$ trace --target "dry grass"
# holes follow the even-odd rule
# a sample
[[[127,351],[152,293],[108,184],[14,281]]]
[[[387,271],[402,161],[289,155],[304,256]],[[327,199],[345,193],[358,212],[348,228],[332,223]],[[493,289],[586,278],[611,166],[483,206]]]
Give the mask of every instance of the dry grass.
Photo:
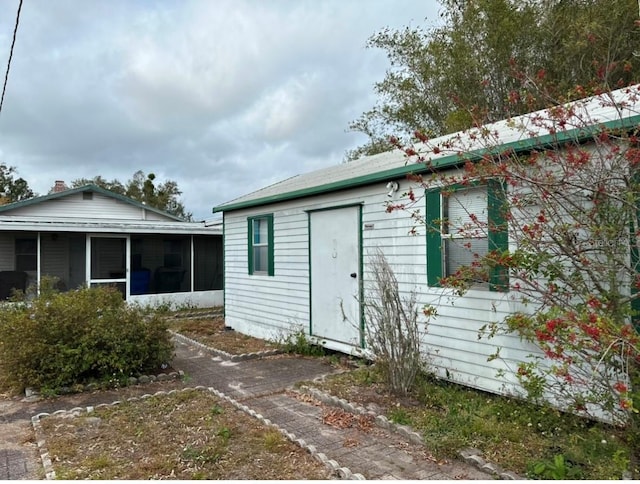
[[[325,479],[331,477],[325,466],[318,462],[307,452],[289,441],[274,428],[268,427],[206,391],[189,390],[167,395],[160,395],[95,410],[92,414],[77,417],[65,416],[49,416],[41,420],[57,479],[103,479],[107,480],[152,479],[210,479],[235,480],[239,479],[280,480]],[[168,321],[171,329],[211,347],[233,354],[242,354],[277,349],[276,344],[225,329],[224,318],[204,313],[190,318],[173,317]]]
[[[350,372],[329,376],[321,382],[315,381],[313,385],[335,396],[368,408],[374,407],[391,421],[411,427],[423,435],[430,451],[439,458],[454,458],[460,449],[471,447],[481,449],[486,459],[522,476],[550,479],[552,470],[564,474],[565,479],[582,479],[601,480],[620,479],[626,467],[626,461],[629,450],[617,436],[615,429],[603,424],[586,420],[551,408],[537,406],[526,402],[486,393],[466,387],[424,376],[419,379],[413,392],[402,398],[389,393],[374,366],[365,366]],[[567,463],[561,470],[554,467],[554,457],[561,454]],[[535,469],[544,465],[543,473],[537,473]]]
[[[170,327],[175,331],[206,345],[235,355],[276,349],[277,345],[267,341],[245,335],[232,330],[225,329],[225,325],[224,318],[220,317],[185,319],[178,319],[170,321]]]
[[[58,479],[222,479],[226,480],[249,479],[324,479],[328,477],[327,469],[308,453],[283,437],[280,433],[252,418],[211,394],[203,391],[188,390],[168,395],[161,395],[108,407],[101,407],[91,414],[78,417],[50,416],[42,420],[43,429],[47,435],[47,445]]]

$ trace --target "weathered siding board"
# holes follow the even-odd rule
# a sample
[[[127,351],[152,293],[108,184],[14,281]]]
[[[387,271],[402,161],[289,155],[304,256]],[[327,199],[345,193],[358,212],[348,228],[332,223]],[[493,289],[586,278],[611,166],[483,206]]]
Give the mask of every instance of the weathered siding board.
[[[294,299],[307,296],[307,290],[300,290],[300,284],[293,284],[288,281],[282,281],[270,284],[268,286],[259,284],[257,280],[251,285],[243,285],[238,287],[250,288],[250,293],[252,300],[261,297],[265,299],[272,297],[289,298]]]
[[[243,310],[243,314],[250,313],[252,308],[257,307],[262,311],[262,319],[273,313],[273,319],[285,318],[285,323],[287,318],[298,317],[300,313],[306,311],[307,305],[304,301],[296,301],[292,299],[288,300],[281,296],[272,296],[249,294],[243,296],[238,296],[233,299],[246,305]],[[282,304],[286,299],[288,303],[286,308],[282,309]]]
[[[499,378],[496,377],[498,369],[490,369],[485,366],[467,362],[463,360],[459,360],[443,358],[436,358],[434,361],[434,366],[437,370],[436,375],[444,379],[485,391],[502,394],[513,395],[523,394],[516,382],[507,373]]]
[[[11,212],[12,216],[65,217],[96,219],[149,220],[172,220],[158,214],[101,194],[93,193],[92,200],[83,200],[83,193],[76,193],[68,196],[44,201],[38,204],[15,208]]]

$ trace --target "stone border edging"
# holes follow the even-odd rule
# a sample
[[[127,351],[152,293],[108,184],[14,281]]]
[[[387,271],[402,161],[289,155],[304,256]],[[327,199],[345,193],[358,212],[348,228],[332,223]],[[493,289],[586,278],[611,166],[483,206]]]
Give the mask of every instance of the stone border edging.
[[[180,392],[197,390],[202,391],[207,391],[222,399],[251,417],[255,418],[265,425],[274,428],[294,444],[309,452],[311,456],[322,464],[330,471],[344,480],[365,480],[364,475],[357,473],[352,473],[347,467],[341,467],[337,461],[330,459],[323,452],[318,452],[316,447],[308,444],[302,439],[298,439],[294,434],[279,426],[253,410],[212,387],[197,386],[185,388],[179,390],[175,389],[168,391],[159,391],[153,394],[145,394],[139,397],[128,398],[125,402],[132,402],[156,396],[168,395]],[[42,417],[70,414],[78,417],[82,411],[90,414],[97,408],[119,405],[123,401],[117,400],[109,404],[103,403],[95,406],[75,407],[69,410],[59,410],[52,413],[43,412],[36,415],[31,418],[37,444],[47,480],[54,480],[56,477],[46,443],[45,435],[40,422]]]
[[[172,330],[168,330],[173,337],[198,348],[232,362],[244,361],[254,359],[259,359],[265,357],[272,356],[284,353],[282,350],[278,349],[239,354],[232,354],[216,348],[210,347],[198,341]]]
[[[138,384],[152,383],[157,381],[160,382],[172,380],[178,380],[184,378],[184,371],[180,370],[176,372],[162,373],[155,375],[142,375],[138,377],[128,377],[126,386],[130,386]],[[85,385],[76,385],[73,390],[68,387],[62,387],[58,389],[58,395],[64,395],[82,393],[88,391],[100,390],[100,384],[96,383],[90,383]],[[28,387],[25,391],[25,398],[28,399],[34,398],[39,400],[40,398],[39,392]]]
[[[354,414],[373,416],[375,424],[384,429],[396,432],[413,443],[424,447],[425,445],[423,436],[408,426],[400,425],[390,421],[386,416],[378,414],[372,410],[368,410],[363,407],[355,405],[344,399],[333,396],[315,388],[304,385],[300,387],[299,391],[292,388],[292,391],[305,393],[324,403]],[[459,451],[458,453],[466,463],[470,464],[482,471],[487,472],[503,480],[524,480],[522,477],[510,471],[505,471],[497,465],[486,461],[482,456],[482,452],[478,449],[470,448]]]
[[[166,319],[171,320],[185,320],[198,319],[222,317],[224,317],[224,310],[214,311],[204,311],[198,312],[197,310],[189,312],[179,313],[167,316],[166,315]]]

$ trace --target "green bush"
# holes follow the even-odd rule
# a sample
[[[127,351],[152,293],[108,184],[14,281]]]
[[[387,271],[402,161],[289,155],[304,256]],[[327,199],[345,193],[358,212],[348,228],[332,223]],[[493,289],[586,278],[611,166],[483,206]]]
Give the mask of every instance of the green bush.
[[[40,296],[29,303],[16,303],[0,309],[0,384],[6,388],[20,391],[27,387],[56,389],[61,387],[90,382],[121,381],[131,376],[137,376],[148,370],[154,370],[170,360],[173,353],[173,346],[163,318],[144,308],[126,305],[117,289],[108,287],[95,287],[60,293],[49,290],[42,290]]]

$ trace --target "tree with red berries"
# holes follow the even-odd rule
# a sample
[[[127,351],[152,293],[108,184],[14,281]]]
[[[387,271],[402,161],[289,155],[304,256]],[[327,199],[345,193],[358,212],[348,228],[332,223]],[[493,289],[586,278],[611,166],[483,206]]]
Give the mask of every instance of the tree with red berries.
[[[519,309],[500,322],[485,325],[481,337],[490,337],[500,333],[516,334],[538,348],[514,370],[522,389],[537,402],[551,402],[569,411],[615,424],[631,451],[631,469],[637,476],[640,459],[640,188],[640,84],[614,90],[601,89],[592,97],[570,103],[558,102],[546,109],[491,125],[478,121],[475,128],[453,135],[432,140],[422,132],[415,132],[415,143],[409,146],[393,141],[410,158],[420,164],[423,174],[411,177],[416,183],[402,203],[389,203],[388,211],[404,210],[422,224],[427,234],[436,234],[435,242],[466,262],[443,270],[438,282],[444,292],[463,296],[470,288],[485,284],[500,291]],[[511,91],[509,98],[518,103],[535,92],[551,100],[551,92],[544,89],[545,74],[542,70],[533,78],[522,76],[522,89]],[[484,196],[488,211],[478,211],[470,195]],[[437,190],[444,208],[434,213],[431,194]],[[444,171],[440,161],[446,154],[457,161]],[[499,347],[492,358],[501,358]],[[489,187],[483,194],[478,187]]]

